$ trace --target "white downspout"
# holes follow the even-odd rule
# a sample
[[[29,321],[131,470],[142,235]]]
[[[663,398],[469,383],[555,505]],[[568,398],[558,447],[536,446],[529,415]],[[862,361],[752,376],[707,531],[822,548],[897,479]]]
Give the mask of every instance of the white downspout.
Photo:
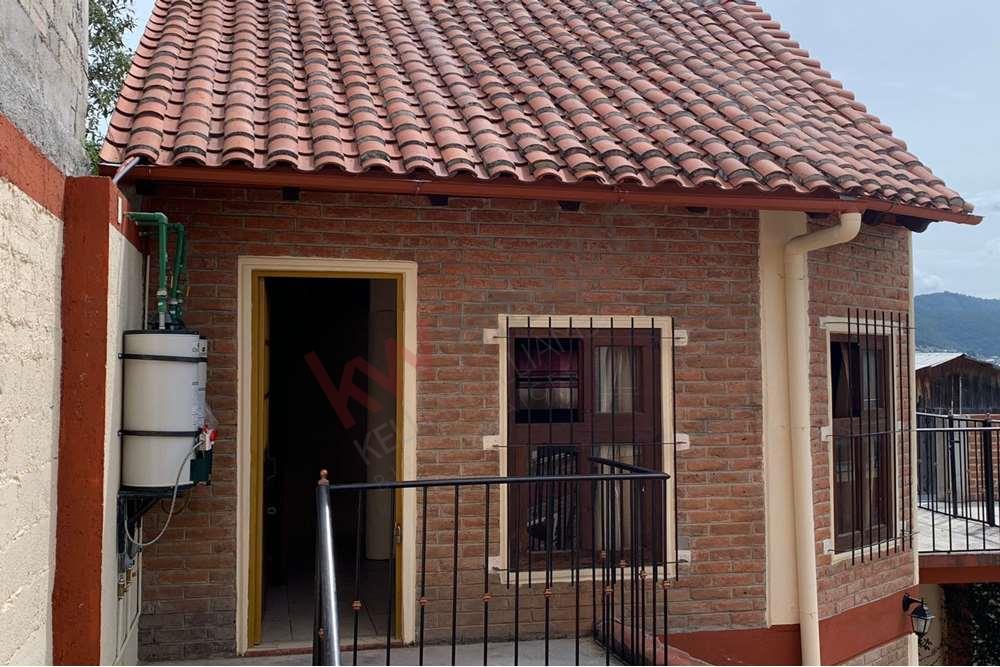
[[[810,327],[808,309],[807,255],[811,251],[848,242],[857,237],[861,227],[861,213],[842,213],[838,225],[795,237],[787,242],[784,253],[787,332],[787,350],[789,426],[792,462],[798,601],[802,659],[802,665],[820,665],[820,653],[812,463],[811,448],[810,363]]]

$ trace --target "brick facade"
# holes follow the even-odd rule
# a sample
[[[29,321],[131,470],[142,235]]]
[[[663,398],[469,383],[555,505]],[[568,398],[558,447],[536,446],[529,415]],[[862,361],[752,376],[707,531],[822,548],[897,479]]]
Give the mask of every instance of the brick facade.
[[[427,198],[302,192],[300,202],[283,202],[280,191],[162,185],[138,210],[160,210],[189,228],[192,252],[187,323],[210,338],[211,358],[208,400],[221,425],[213,486],[198,489],[186,512],[175,517],[162,543],[146,551],[142,640],[144,659],[169,659],[232,653],[235,643],[237,296],[237,258],[242,255],[332,257],[414,261],[418,263],[418,477],[496,474],[497,453],[483,450],[482,435],[497,433],[497,348],[482,343],[482,329],[495,326],[498,313],[642,315],[672,316],[692,339],[676,356],[677,429],[691,435],[692,449],[678,455],[677,482],[681,547],[692,550],[692,561],[670,593],[670,632],[764,627],[765,615],[764,489],[762,481],[758,221],[756,211],[707,211],[616,205],[585,205],[578,211],[564,211],[554,202],[452,198],[447,206],[432,206]],[[866,227],[861,240],[844,250],[855,271],[845,278],[826,262],[844,258],[819,253],[813,263],[814,316],[858,304],[843,296],[852,293],[878,307],[906,308],[908,259],[905,231]],[[910,554],[857,569],[829,565],[829,557],[820,557],[822,615],[834,614],[833,597],[849,592],[857,605],[871,597],[875,578],[882,590],[912,578]],[[827,450],[816,443],[817,536],[828,527]],[[474,637],[482,617],[471,612],[463,636]],[[817,419],[825,414],[825,394],[814,393]],[[481,553],[469,553],[469,570],[481,568]],[[868,585],[856,591],[859,571]]]
[[[820,318],[826,316],[845,317],[847,308],[873,309],[903,313],[910,312],[910,233],[900,226],[864,226],[859,237],[851,243],[812,253],[809,260],[810,288],[810,316],[812,324],[811,385],[813,432],[814,489],[820,617],[825,618],[905,589],[914,583],[914,553],[909,548],[877,558],[873,561],[851,563],[850,559],[834,562],[833,555],[823,553],[823,541],[831,538],[832,502],[830,484],[831,464],[830,443],[819,439],[820,428],[829,424],[828,370],[825,332],[819,325]]]
[[[908,664],[908,642],[912,640],[907,635],[857,656],[841,664],[850,665],[880,666],[903,665]]]

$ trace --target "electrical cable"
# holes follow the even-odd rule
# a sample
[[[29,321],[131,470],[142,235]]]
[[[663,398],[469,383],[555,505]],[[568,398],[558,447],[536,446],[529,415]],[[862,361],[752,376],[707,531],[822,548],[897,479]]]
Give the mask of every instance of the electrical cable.
[[[155,538],[147,542],[140,542],[135,540],[131,535],[130,531],[126,527],[125,534],[127,540],[140,549],[150,546],[158,541],[164,534],[174,514],[174,509],[179,488],[180,479],[186,466],[192,455],[201,444],[197,440],[194,445],[189,449],[178,471],[173,489],[170,506],[166,520],[162,528]],[[127,527],[127,515],[123,514],[123,518]]]

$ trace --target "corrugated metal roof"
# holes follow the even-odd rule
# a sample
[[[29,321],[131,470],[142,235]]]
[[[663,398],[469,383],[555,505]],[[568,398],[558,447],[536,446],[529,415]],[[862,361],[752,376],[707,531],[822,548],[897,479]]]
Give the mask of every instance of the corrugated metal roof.
[[[917,352],[915,356],[915,370],[918,370],[929,367],[935,367],[966,355],[960,352]]]
[[[970,361],[1000,369],[1000,365],[990,360],[981,359],[965,353],[957,352],[917,352],[915,356],[915,370],[926,368],[939,366],[959,358],[964,358]]]

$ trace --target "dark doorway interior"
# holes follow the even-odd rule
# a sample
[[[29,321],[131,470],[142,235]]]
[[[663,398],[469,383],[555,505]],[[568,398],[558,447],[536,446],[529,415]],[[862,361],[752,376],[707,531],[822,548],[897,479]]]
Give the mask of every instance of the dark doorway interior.
[[[370,481],[375,466],[383,477],[394,477],[394,438],[389,451],[385,445],[386,421],[395,430],[395,392],[381,374],[375,382],[366,368],[386,372],[385,340],[395,341],[395,281],[345,278],[267,278],[269,389],[266,398],[268,418],[264,463],[262,644],[311,642],[313,632],[315,516],[314,492],[320,469],[328,469],[331,484]],[[372,545],[367,534],[379,509],[379,500],[360,503],[355,493],[333,495],[340,609],[343,636],[353,636],[354,615],[351,606],[356,582],[355,569],[357,557],[366,592],[358,629],[361,636],[383,633],[392,592],[388,590],[388,563],[385,543]],[[379,440],[378,459],[373,463],[372,438]],[[380,438],[370,432],[380,428]],[[356,388],[347,392],[347,382]]]

